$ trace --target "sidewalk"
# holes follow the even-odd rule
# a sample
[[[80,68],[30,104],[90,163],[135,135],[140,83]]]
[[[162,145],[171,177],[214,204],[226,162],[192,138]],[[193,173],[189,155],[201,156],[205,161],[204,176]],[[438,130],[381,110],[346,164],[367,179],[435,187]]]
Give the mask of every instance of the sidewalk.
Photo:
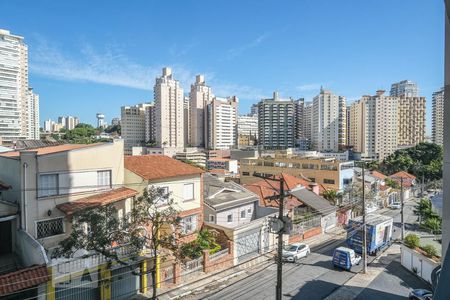
[[[256,273],[273,264],[274,262],[274,251],[268,253],[262,254],[239,265],[218,272],[214,274],[203,274],[191,281],[182,284],[176,287],[168,288],[162,288],[158,290],[158,299],[163,300],[180,299],[194,293],[209,289],[219,288],[224,285],[230,280],[237,281],[250,275]],[[325,246],[343,237],[345,237],[346,231],[340,227],[336,227],[327,232],[320,235],[312,237],[301,242],[307,243],[310,247]],[[146,295],[140,294],[132,299],[148,299],[150,296],[150,292]]]
[[[385,271],[386,267],[393,261],[394,261],[398,254],[400,254],[400,244],[394,244],[388,248],[381,256],[377,258],[368,266],[368,270],[367,274],[358,273],[349,280],[341,287],[336,290],[330,295],[324,299],[329,300],[351,300],[357,298],[360,293],[372,283],[378,275]]]

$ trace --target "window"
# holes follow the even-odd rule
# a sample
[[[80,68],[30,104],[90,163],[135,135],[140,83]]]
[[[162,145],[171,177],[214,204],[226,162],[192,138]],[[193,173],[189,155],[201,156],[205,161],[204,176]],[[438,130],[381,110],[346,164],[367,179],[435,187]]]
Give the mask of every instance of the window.
[[[97,171],[97,183],[98,187],[111,187],[111,171],[109,170],[105,171]]]
[[[186,200],[190,200],[194,199],[194,184],[192,183],[188,183],[190,184],[184,184],[183,195],[183,199]]]
[[[348,185],[352,183],[352,178],[344,178],[343,180],[343,184],[346,185]]]
[[[233,219],[232,214],[228,214],[230,215],[227,215],[227,222],[230,223],[234,220]]]
[[[246,218],[246,212],[247,211],[243,210],[240,212],[241,218]]]
[[[44,197],[49,196],[58,195],[58,174],[47,174],[43,175],[39,175],[39,191],[38,193],[39,197]]]
[[[243,174],[242,172],[243,176],[250,176],[250,173],[248,172],[243,172]]]
[[[36,231],[37,237],[38,239],[52,236],[65,233],[64,232],[63,218],[58,218],[54,219],[46,220],[42,221],[38,221],[36,224]]]
[[[181,233],[184,234],[189,234],[194,232],[197,228],[197,215],[192,215],[181,219]]]
[[[213,215],[209,215],[209,220],[210,222],[214,222],[215,220],[215,216]]]
[[[324,179],[323,182],[325,184],[335,184],[335,180],[331,179]]]
[[[249,207],[247,211],[250,215],[252,213],[252,209],[250,208]]]

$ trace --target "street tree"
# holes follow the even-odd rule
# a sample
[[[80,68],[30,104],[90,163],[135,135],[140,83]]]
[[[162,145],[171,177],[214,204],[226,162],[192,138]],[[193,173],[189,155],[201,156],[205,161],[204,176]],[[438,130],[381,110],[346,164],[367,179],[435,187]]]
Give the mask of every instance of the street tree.
[[[170,257],[177,259],[180,254],[179,239],[181,234],[179,212],[175,207],[174,201],[163,188],[150,187],[144,190],[143,195],[134,200],[132,210],[121,219],[118,218],[117,211],[113,204],[80,211],[73,215],[72,230],[68,237],[61,242],[53,256],[59,256],[72,257],[75,252],[80,250],[102,254],[110,260],[132,267],[133,262],[144,254],[150,256],[149,272],[151,276],[153,291],[152,299],[156,299],[156,278],[157,258],[164,259]],[[126,260],[117,254],[117,246],[126,246],[131,254]]]

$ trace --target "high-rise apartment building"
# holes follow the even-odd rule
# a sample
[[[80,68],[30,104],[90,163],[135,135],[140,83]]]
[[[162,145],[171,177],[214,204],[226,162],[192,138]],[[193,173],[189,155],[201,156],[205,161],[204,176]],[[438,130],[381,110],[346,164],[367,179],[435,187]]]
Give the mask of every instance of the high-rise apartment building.
[[[303,132],[304,138],[310,141],[311,141],[312,137],[312,110],[313,106],[312,102],[305,102],[304,105],[303,111],[302,122]]]
[[[145,142],[150,143],[154,143],[156,139],[155,134],[155,130],[156,126],[155,121],[155,107],[153,103],[149,104],[145,104],[144,108],[145,110],[144,116],[145,120],[145,130],[144,128],[145,134]]]
[[[352,146],[350,142],[351,126],[350,106],[347,106],[346,109],[346,143],[347,147],[351,147]]]
[[[397,123],[398,113],[398,97],[386,96],[384,90],[380,90],[373,96],[364,96],[359,100],[351,104],[350,118],[351,132],[350,141],[355,151],[360,152],[363,159],[370,160],[382,160],[387,156],[391,154],[397,149],[398,143],[398,127]]]
[[[116,118],[112,118],[111,123],[111,125],[116,126],[120,125],[120,118],[114,117]]]
[[[205,128],[206,120],[205,116],[206,112],[206,108],[209,103],[211,103],[214,97],[211,87],[207,86],[203,75],[197,75],[195,83],[191,85],[190,96],[190,112],[189,125],[190,129],[189,136],[189,145],[196,147],[205,147],[205,135],[207,134]]]
[[[391,85],[390,96],[397,97],[403,96],[410,97],[419,97],[419,92],[417,84],[409,80],[404,80],[397,83],[395,83]]]
[[[283,149],[295,147],[295,102],[291,99],[281,99],[276,91],[275,93],[274,91],[273,98],[263,99],[258,103],[259,145],[265,149]]]
[[[258,114],[258,103],[255,103],[254,105],[253,103],[250,109],[250,115],[255,116],[259,115]]]
[[[444,126],[444,88],[441,88],[440,90],[433,93],[432,96],[432,142],[439,145],[443,145],[443,141],[444,133],[443,134]]]
[[[346,146],[346,126],[345,122],[346,110],[346,102],[345,97],[339,96],[321,88],[320,94],[313,98],[312,119],[312,145],[315,150],[322,151],[338,151]]]
[[[39,122],[39,101],[38,96],[29,90],[28,79],[28,48],[24,41],[23,37],[11,34],[6,30],[0,29],[0,129],[0,137],[3,142],[10,143],[18,139],[38,139],[36,120]]]
[[[62,124],[62,126],[68,130],[72,130],[79,124],[79,120],[78,117],[70,116],[66,116],[65,119],[65,124]]]
[[[237,123],[238,103],[238,99],[235,95],[231,97],[223,98],[215,97],[212,102],[207,105],[207,129],[206,144],[209,149],[230,149],[237,145]]]
[[[304,98],[299,98],[301,99],[295,100],[295,139],[300,139],[304,138],[303,128],[303,124],[304,104]]]
[[[146,108],[151,106],[151,104],[139,104],[134,106],[125,106],[121,107],[121,134],[124,141],[124,151],[126,155],[131,155],[133,146],[139,146],[146,142],[146,125],[148,122],[146,119]]]
[[[162,71],[162,76],[156,78],[156,82],[154,86],[155,114],[155,136],[157,145],[161,147],[184,147],[185,142],[184,139],[185,132],[184,127],[184,99],[183,90],[180,86],[179,82],[173,78],[172,71],[171,69],[166,67]]]
[[[237,117],[237,122],[238,144],[240,146],[250,146],[254,145],[257,140],[258,136],[258,119],[257,115],[242,115]]]
[[[190,107],[190,99],[188,96],[184,96],[183,103],[183,114],[185,123],[184,126],[184,142],[188,145],[190,145],[189,141],[191,129],[191,119],[190,114],[191,116]]]
[[[425,141],[426,101],[425,97],[407,96],[401,95],[398,99],[398,106],[397,111],[398,115],[397,120],[398,147],[401,148],[414,146]]]
[[[31,139],[39,140],[40,138],[40,134],[39,107],[39,95],[34,93],[32,88],[29,88],[28,91],[27,95],[28,99],[29,111],[27,115],[28,117],[29,134],[28,138]]]

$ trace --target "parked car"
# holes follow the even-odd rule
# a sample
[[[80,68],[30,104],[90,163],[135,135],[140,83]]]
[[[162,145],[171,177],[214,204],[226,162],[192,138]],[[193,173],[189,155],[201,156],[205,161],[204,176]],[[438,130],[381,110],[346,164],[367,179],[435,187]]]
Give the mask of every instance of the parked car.
[[[401,203],[397,202],[395,202],[391,204],[390,207],[392,209],[401,209]]]
[[[310,253],[310,248],[307,244],[301,243],[293,243],[295,244],[290,244],[284,247],[282,254],[282,257],[284,261],[292,262],[296,262],[301,258],[308,256]]]
[[[333,266],[347,270],[350,270],[352,266],[357,265],[359,264],[361,260],[361,256],[355,254],[355,251],[352,249],[344,247],[339,247],[334,250],[332,261],[333,265]]]
[[[410,300],[432,300],[432,292],[428,290],[424,289],[415,289],[410,292],[409,297]]]

